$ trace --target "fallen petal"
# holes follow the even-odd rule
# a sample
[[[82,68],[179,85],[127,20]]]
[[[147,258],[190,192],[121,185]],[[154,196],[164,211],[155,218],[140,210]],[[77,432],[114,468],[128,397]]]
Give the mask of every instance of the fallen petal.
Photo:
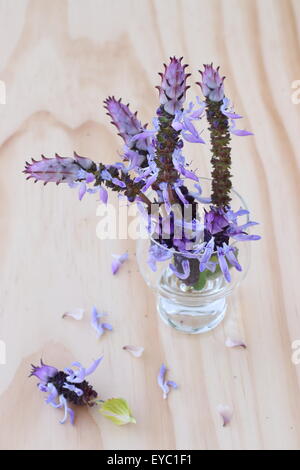
[[[92,308],[91,317],[91,325],[93,329],[97,332],[99,338],[102,336],[106,329],[107,330],[112,331],[113,328],[111,324],[103,322],[101,322],[101,318],[105,317],[107,314],[104,312],[98,312],[98,311],[95,306]]]
[[[159,371],[157,378],[158,386],[162,389],[163,393],[163,399],[167,399],[168,395],[170,391],[170,386],[174,389],[178,388],[178,385],[173,381],[166,381],[165,377],[167,372],[167,367],[163,364],[162,364]]]
[[[144,351],[144,349],[143,347],[139,347],[131,345],[125,345],[124,347],[123,345],[123,350],[130,352],[134,357],[141,357]]]
[[[233,411],[231,407],[227,405],[219,405],[217,408],[218,411],[223,421],[223,427],[226,427],[231,421],[233,415]]]
[[[81,201],[87,190],[86,184],[84,181],[80,183],[79,188],[78,196],[80,201]]]
[[[82,320],[83,317],[85,312],[83,308],[76,308],[76,309],[66,312],[62,315],[62,318],[65,318],[70,317],[76,320]]]
[[[241,340],[233,339],[228,337],[226,340],[225,345],[230,348],[234,348],[239,347],[246,349],[247,349],[247,347],[245,343]]]
[[[113,326],[111,324],[107,323],[102,323],[102,325],[101,325],[103,329],[105,329],[109,331],[112,331],[113,330]]]
[[[112,255],[113,259],[111,266],[112,272],[113,275],[117,274],[117,273],[122,265],[129,257],[128,253],[127,252],[121,255],[116,255],[114,254]]]

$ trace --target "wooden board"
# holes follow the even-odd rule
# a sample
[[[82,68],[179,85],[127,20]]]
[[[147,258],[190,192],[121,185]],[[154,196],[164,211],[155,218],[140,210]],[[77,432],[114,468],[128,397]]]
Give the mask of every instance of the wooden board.
[[[0,365],[0,449],[294,449],[300,447],[300,366],[293,365],[291,343],[300,338],[299,295],[300,220],[299,215],[299,126],[300,106],[292,101],[292,83],[300,78],[299,43],[300,0],[162,0],[0,0],[0,79],[6,83],[6,104],[0,104],[0,238],[0,339],[6,343],[7,365]],[[226,321],[212,334],[191,337],[179,334],[162,324],[156,312],[154,298],[138,272],[133,241],[121,240],[101,241],[95,236],[98,220],[96,198],[91,196],[79,203],[75,192],[66,187],[34,185],[21,174],[25,159],[56,153],[70,157],[73,150],[99,161],[114,162],[122,146],[101,106],[101,101],[110,94],[121,96],[139,111],[141,120],[150,122],[157,105],[158,74],[169,55],[184,56],[193,72],[193,83],[198,80],[197,71],[203,63],[215,61],[227,77],[227,91],[239,113],[247,117],[243,123],[256,137],[234,140],[234,185],[247,201],[254,219],[262,222],[259,231],[264,238],[253,246],[251,269],[246,280],[232,299]],[[60,412],[47,407],[33,380],[27,378],[31,362],[37,363],[41,356],[48,362],[63,368],[76,359],[86,364],[103,352],[106,358],[92,380],[101,397],[124,396],[131,405],[138,424],[118,428],[94,411],[79,411],[75,427],[59,425]],[[97,341],[87,318],[81,323],[61,319],[62,312],[75,307],[84,307],[88,312],[93,304],[109,312],[114,331]],[[164,361],[181,388],[164,400],[156,382],[157,371]],[[188,155],[203,175],[209,176],[208,154],[202,147],[189,145]],[[121,253],[128,248],[131,260],[114,279],[110,273],[111,253]],[[216,408],[220,403],[232,406],[235,413],[230,426],[223,428]],[[233,350],[225,347],[225,338],[236,334],[247,342],[248,350]],[[145,355],[136,360],[121,349],[124,344],[144,345]],[[192,85],[189,97],[198,92],[196,85]]]

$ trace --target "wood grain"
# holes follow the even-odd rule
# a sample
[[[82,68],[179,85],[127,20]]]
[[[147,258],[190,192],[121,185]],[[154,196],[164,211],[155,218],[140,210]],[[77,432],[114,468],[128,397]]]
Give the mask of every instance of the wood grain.
[[[0,365],[0,449],[295,449],[300,447],[300,369],[291,362],[291,341],[300,338],[298,269],[300,256],[299,181],[299,127],[300,105],[291,103],[292,82],[300,78],[299,41],[300,0],[163,0],[0,0],[0,78],[7,86],[6,105],[0,105],[0,243],[0,340],[6,341],[7,365]],[[245,116],[245,127],[255,132],[255,137],[234,140],[234,185],[245,197],[255,220],[261,221],[260,232],[263,237],[252,249],[252,267],[244,284],[232,299],[226,322],[210,335],[191,337],[179,334],[162,324],[155,311],[154,299],[138,272],[134,242],[124,240],[100,241],[96,236],[96,199],[90,196],[79,204],[75,193],[67,188],[35,185],[26,182],[21,172],[25,158],[54,154],[71,155],[73,150],[99,161],[113,162],[121,145],[101,106],[101,101],[110,94],[123,97],[139,110],[142,121],[150,121],[157,104],[156,86],[161,65],[172,54],[183,55],[193,71],[193,83],[198,79],[196,71],[205,61],[219,64],[227,78],[227,89],[238,111]],[[43,356],[45,361],[63,368],[75,359],[87,364],[104,350],[105,360],[92,381],[102,397],[124,396],[133,408],[138,424],[117,428],[93,410],[78,412],[76,427],[58,425],[59,412],[46,407],[33,381],[27,379],[30,364]],[[97,342],[87,320],[80,323],[60,319],[66,309],[82,306],[88,310],[94,304],[109,312],[115,331]],[[156,374],[163,360],[170,368],[173,377],[181,386],[164,401],[156,382]],[[132,259],[115,279],[110,276],[111,253],[129,250]],[[209,175],[208,153],[196,146],[189,146],[189,157],[204,175]],[[216,409],[220,403],[233,406],[234,415],[231,425],[223,429]],[[249,345],[247,350],[230,350],[224,346],[226,335],[238,334]],[[146,354],[140,359],[135,359],[121,349],[124,344],[144,345]],[[190,95],[198,91],[193,84]]]

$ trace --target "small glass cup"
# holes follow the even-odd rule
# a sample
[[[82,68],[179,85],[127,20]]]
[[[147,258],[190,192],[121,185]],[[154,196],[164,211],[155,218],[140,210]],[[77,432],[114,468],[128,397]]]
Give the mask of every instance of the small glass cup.
[[[237,271],[234,267],[230,269],[231,283],[226,282],[222,272],[218,269],[213,273],[208,272],[205,283],[199,291],[192,286],[188,286],[174,274],[169,267],[170,259],[163,262],[157,262],[157,269],[154,273],[148,264],[149,250],[150,246],[159,242],[150,237],[137,240],[137,259],[140,271],[148,286],[155,291],[157,300],[157,309],[163,321],[177,330],[189,334],[196,334],[208,332],[220,324],[224,318],[227,307],[227,298],[239,285],[246,275],[250,264],[250,243],[235,241],[232,245],[238,249],[238,260],[242,267],[242,271]],[[236,191],[232,189],[231,196],[231,208],[235,211],[241,208],[247,209],[245,202]],[[200,183],[203,197],[209,197],[211,193],[211,178],[201,178]],[[242,224],[247,223],[249,219],[247,214],[239,218]],[[183,255],[173,251],[172,256]],[[204,208],[209,206],[199,203]]]

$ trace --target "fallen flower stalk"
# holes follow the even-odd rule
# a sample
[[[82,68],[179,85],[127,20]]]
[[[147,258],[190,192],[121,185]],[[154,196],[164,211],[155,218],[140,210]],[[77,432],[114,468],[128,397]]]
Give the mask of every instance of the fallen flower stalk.
[[[78,362],[73,363],[71,368],[67,368],[61,371],[54,367],[44,364],[42,360],[40,366],[32,366],[30,377],[34,376],[39,379],[38,387],[40,391],[48,394],[45,403],[56,409],[63,409],[64,415],[60,422],[61,424],[65,424],[69,418],[72,425],[75,423],[75,413],[71,406],[89,407],[100,406],[99,411],[106,417],[118,425],[123,425],[136,422],[132,414],[126,401],[122,398],[111,398],[105,401],[98,398],[98,394],[90,384],[86,381],[86,377],[94,373],[103,359],[103,355],[96,360],[86,369]]]
[[[86,369],[78,362],[74,362],[72,365],[73,368],[66,368],[63,372],[54,367],[44,364],[42,360],[40,366],[32,366],[32,370],[30,376],[36,376],[39,380],[38,387],[41,392],[48,393],[45,402],[54,408],[59,409],[64,408],[64,416],[60,423],[64,424],[69,416],[71,424],[74,424],[75,414],[70,405],[81,406],[94,406],[94,402],[98,395],[91,385],[86,381],[86,377],[95,372],[104,357],[102,356],[96,360]]]

